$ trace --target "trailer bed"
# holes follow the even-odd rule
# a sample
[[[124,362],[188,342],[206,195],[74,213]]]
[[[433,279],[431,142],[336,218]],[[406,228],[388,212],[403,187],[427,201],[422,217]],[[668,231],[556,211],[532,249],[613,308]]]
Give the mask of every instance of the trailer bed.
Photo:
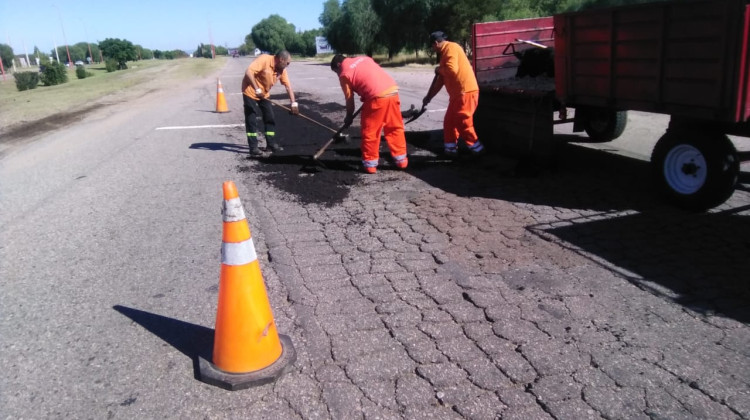
[[[748,13],[746,0],[687,0],[675,2],[660,2],[624,7],[554,15],[556,86],[558,96],[564,103],[652,112],[724,122],[745,122],[750,116],[748,81]]]

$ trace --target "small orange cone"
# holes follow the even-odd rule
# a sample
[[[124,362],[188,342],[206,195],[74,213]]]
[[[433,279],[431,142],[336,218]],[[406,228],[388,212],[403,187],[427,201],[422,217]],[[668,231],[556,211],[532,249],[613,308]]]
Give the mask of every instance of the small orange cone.
[[[218,78],[217,81],[218,82],[217,87],[216,112],[221,113],[229,112],[226,101],[224,92],[221,81]]]
[[[279,378],[296,359],[296,354],[290,337],[278,334],[251,235],[235,184],[229,180],[224,185],[222,260],[212,362],[199,358],[200,380],[230,390],[243,389],[272,382]]]

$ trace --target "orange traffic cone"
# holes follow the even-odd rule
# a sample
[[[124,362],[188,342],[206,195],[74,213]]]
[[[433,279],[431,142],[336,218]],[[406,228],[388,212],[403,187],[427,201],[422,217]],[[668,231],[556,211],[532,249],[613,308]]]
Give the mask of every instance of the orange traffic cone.
[[[199,358],[200,380],[230,390],[243,389],[272,382],[279,378],[296,359],[296,354],[290,337],[278,334],[272,313],[248,224],[234,182],[228,181],[223,184],[224,193],[222,260],[212,362]]]
[[[224,92],[221,81],[217,79],[218,84],[217,85],[216,113],[222,113],[229,112],[226,101]]]

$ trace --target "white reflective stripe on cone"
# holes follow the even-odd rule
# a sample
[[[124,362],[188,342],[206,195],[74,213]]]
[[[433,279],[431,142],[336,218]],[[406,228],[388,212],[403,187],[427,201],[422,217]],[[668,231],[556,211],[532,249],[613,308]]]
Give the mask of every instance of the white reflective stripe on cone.
[[[224,222],[234,222],[246,219],[244,209],[241,204],[239,197],[223,201],[224,205],[223,212]]]
[[[236,266],[248,264],[257,260],[257,256],[252,239],[251,239],[237,243],[222,243],[222,247],[221,251],[222,257],[222,264]]]

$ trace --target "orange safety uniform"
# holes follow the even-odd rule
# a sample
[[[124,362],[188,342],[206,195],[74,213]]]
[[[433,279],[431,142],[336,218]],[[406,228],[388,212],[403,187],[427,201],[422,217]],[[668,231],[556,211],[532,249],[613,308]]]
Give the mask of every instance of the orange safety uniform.
[[[473,123],[473,115],[478,105],[479,89],[477,81],[470,63],[461,46],[454,42],[444,41],[440,49],[439,73],[449,96],[449,104],[444,119],[444,146],[447,151],[453,152],[457,151],[457,142],[459,138],[463,139],[468,147],[473,152],[481,152],[483,147],[476,134]]]
[[[258,141],[257,134],[258,130],[257,115],[262,116],[266,140],[269,147],[278,147],[275,138],[275,117],[271,103],[266,97],[273,86],[278,80],[290,93],[292,90],[285,67],[279,75],[276,66],[275,56],[267,54],[261,54],[247,68],[242,81],[243,105],[248,146],[251,153],[258,150]],[[258,88],[262,90],[262,95],[257,95],[251,82],[250,75],[254,77]]]
[[[275,66],[275,56],[267,54],[262,54],[256,58],[248,67],[245,75],[242,81],[242,90],[243,94],[255,100],[259,100],[251,83],[247,73],[251,71],[255,78],[259,88],[263,91],[263,96],[266,96],[276,82],[278,81],[288,89],[291,87],[286,69],[284,69],[278,76]]]
[[[341,64],[341,71],[339,77],[341,86],[348,103],[353,103],[353,93],[357,93],[363,102],[361,114],[361,145],[363,165],[368,172],[373,172],[378,165],[381,132],[384,132],[386,141],[396,165],[401,168],[405,168],[408,164],[406,143],[397,85],[393,78],[368,56],[345,58]]]

